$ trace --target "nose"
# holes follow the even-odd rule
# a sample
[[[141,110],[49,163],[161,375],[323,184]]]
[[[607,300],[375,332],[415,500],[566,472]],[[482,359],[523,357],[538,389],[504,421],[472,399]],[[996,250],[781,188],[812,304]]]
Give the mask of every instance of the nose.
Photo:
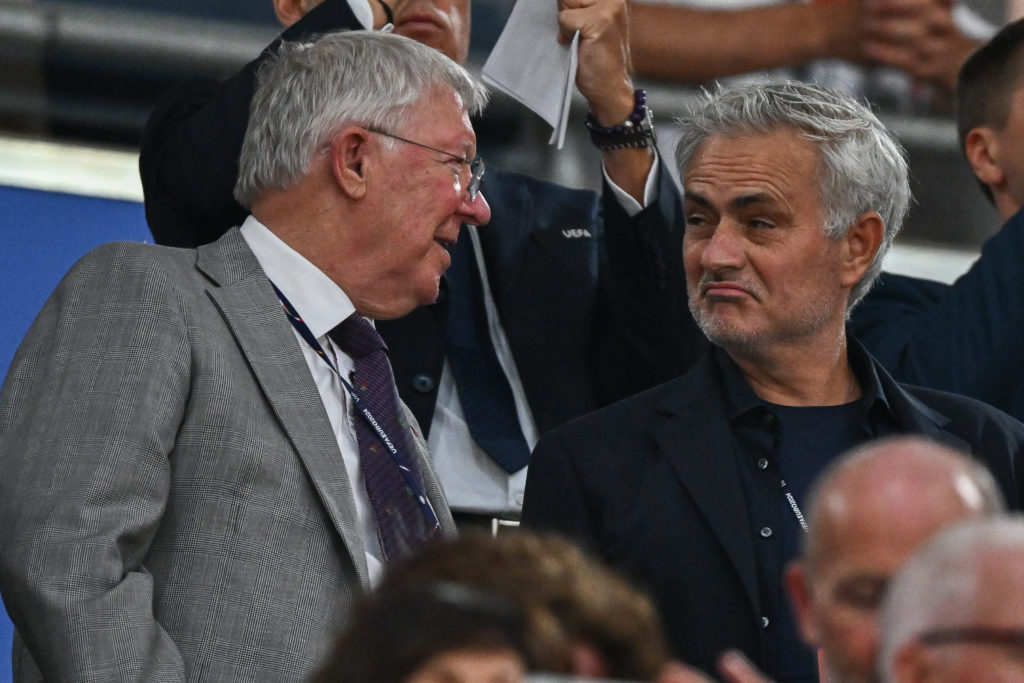
[[[461,203],[458,210],[463,223],[478,226],[482,226],[487,224],[491,217],[491,211],[489,205],[482,192],[477,192],[475,198],[471,200],[467,190],[463,194]]]
[[[700,264],[707,270],[713,270],[725,268],[738,268],[743,264],[742,231],[739,226],[723,219],[714,229],[706,240],[701,251]]]

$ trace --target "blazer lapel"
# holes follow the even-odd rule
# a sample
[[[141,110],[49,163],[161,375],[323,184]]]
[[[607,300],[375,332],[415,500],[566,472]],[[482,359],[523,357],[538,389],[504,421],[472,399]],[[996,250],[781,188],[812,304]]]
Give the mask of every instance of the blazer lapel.
[[[959,452],[971,453],[972,449],[970,444],[944,429],[950,419],[927,405],[904,389],[882,367],[879,363],[873,361],[883,391],[897,424],[902,432],[919,434]]]
[[[692,370],[676,383],[678,390],[670,394],[660,407],[665,419],[652,428],[653,436],[730,559],[745,589],[755,614],[760,614],[756,558],[750,535],[748,506],[742,488],[734,444],[722,405],[723,400],[710,361],[710,355],[706,353]]]
[[[362,584],[369,588],[369,577],[365,555],[365,545],[358,529],[352,484],[348,479],[340,452],[321,399],[295,337],[268,280],[237,230],[233,230],[218,242],[199,249],[197,267],[220,285],[209,288],[208,293],[229,326],[259,385],[307,471],[309,477],[337,531],[341,535]]]

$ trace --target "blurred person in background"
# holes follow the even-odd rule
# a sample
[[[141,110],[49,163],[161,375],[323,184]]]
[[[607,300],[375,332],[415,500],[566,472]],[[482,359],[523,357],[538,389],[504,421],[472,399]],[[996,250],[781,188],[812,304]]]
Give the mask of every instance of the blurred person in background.
[[[881,679],[887,683],[974,683],[1011,683],[1024,680],[1024,521],[1017,515],[1009,518],[965,522],[940,533],[913,555],[893,581],[882,609]]]
[[[879,637],[879,610],[891,579],[914,550],[941,529],[960,521],[999,514],[1005,510],[999,488],[981,462],[930,440],[907,436],[872,441],[838,458],[814,483],[807,498],[808,533],[803,536],[800,557],[787,569],[787,585],[805,643],[821,651],[829,683],[875,683]]]
[[[963,65],[956,90],[956,115],[961,147],[987,197],[995,206],[1006,223],[983,245],[979,259],[952,285],[887,273],[852,315],[850,329],[900,381],[968,395],[992,405],[1024,421],[1024,365],[1016,361],[1024,351],[1024,309],[1019,302],[1019,293],[1024,290],[1024,270],[1017,255],[1024,252],[1024,106],[1024,19],[1007,25]]]
[[[526,672],[534,668],[526,641],[527,626],[521,606],[511,600],[463,583],[451,581],[437,581],[424,577],[424,581],[414,582],[398,590],[369,594],[355,608],[349,625],[339,638],[328,661],[314,678],[312,683],[523,683]]]

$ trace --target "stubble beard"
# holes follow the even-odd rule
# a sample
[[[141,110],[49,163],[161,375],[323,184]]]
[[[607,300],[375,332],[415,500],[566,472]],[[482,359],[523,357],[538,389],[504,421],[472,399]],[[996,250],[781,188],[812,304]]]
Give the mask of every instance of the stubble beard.
[[[763,325],[748,325],[748,316],[739,320],[726,318],[715,314],[714,306],[731,304],[708,301],[690,287],[688,294],[688,302],[691,313],[699,328],[711,342],[732,354],[747,357],[757,357],[779,344],[790,345],[804,339],[809,341],[830,325],[833,319],[832,303],[825,294],[813,298],[794,312],[794,316],[773,328]]]

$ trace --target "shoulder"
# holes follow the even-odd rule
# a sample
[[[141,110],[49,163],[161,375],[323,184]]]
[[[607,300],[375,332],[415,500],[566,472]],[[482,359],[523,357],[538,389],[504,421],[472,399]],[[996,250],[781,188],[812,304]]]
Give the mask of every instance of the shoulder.
[[[544,435],[536,450],[542,453],[548,449],[565,451],[570,457],[616,459],[638,451],[638,446],[646,441],[653,429],[694,406],[692,398],[699,385],[703,383],[702,375],[691,370],[686,374],[572,420]]]
[[[86,254],[70,269],[64,280],[76,281],[80,279],[109,281],[113,283],[150,281],[164,283],[172,288],[175,282],[182,282],[182,272],[194,269],[196,254],[195,250],[160,246],[146,243],[132,242],[112,242],[98,246]]]
[[[1004,433],[1009,440],[1024,444],[1024,424],[1001,410],[979,400],[959,394],[914,385],[900,384],[902,389],[950,420],[947,431],[960,431],[966,434]]]

